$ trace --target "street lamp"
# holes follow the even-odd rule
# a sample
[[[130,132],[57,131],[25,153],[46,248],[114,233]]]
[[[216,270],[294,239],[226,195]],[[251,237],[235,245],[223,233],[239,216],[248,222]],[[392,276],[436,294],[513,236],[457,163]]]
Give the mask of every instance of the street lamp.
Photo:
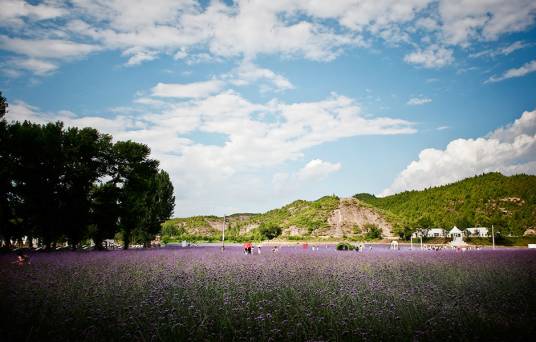
[[[225,233],[225,229],[226,217],[224,214],[223,218],[222,233],[222,244],[221,249],[223,253],[225,247],[224,245]]]

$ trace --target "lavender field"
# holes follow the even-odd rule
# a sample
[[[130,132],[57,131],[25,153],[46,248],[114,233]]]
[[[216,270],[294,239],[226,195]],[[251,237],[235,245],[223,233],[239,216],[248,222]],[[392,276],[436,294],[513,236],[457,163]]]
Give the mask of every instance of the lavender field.
[[[4,341],[17,340],[175,340],[440,340],[527,340],[536,333],[536,252],[527,250],[467,251],[399,251],[377,250],[362,252],[338,252],[332,247],[314,251],[284,246],[277,254],[264,249],[262,254],[244,255],[239,247],[227,248],[223,254],[217,247],[100,252],[64,252],[32,254],[29,265],[17,266],[14,255],[0,255],[0,335]]]

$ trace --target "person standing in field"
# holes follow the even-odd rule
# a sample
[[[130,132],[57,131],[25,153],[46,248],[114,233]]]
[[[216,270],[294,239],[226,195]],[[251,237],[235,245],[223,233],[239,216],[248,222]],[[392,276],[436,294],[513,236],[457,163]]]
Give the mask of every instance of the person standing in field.
[[[22,267],[23,266],[26,264],[30,264],[29,258],[28,255],[25,254],[21,251],[23,250],[18,250],[17,253],[17,258],[15,262],[17,265]]]

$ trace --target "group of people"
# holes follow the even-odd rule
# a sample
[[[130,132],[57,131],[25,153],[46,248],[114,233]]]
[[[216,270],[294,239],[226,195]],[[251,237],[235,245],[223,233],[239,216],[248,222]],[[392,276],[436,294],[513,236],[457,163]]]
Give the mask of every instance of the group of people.
[[[245,255],[250,255],[252,254],[255,247],[251,242],[245,242],[243,246]],[[279,247],[277,246],[272,246],[271,250],[273,254],[274,253],[278,253],[279,251]],[[259,254],[259,256],[262,252],[262,249],[260,245],[259,245],[255,248],[257,248],[257,254]]]

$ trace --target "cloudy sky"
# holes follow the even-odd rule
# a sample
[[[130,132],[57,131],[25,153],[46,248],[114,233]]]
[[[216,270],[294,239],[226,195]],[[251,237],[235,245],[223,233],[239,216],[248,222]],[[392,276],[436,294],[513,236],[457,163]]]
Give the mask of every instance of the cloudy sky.
[[[494,171],[536,174],[536,2],[532,0],[352,0],[251,0],[247,1],[109,0],[38,1],[0,0],[0,89],[10,102],[8,120],[63,121],[68,125],[95,127],[119,140],[131,139],[149,145],[162,167],[171,174],[177,196],[175,216],[265,211],[298,198],[312,199],[328,194],[348,196],[362,191],[382,195],[448,183],[480,173]]]

